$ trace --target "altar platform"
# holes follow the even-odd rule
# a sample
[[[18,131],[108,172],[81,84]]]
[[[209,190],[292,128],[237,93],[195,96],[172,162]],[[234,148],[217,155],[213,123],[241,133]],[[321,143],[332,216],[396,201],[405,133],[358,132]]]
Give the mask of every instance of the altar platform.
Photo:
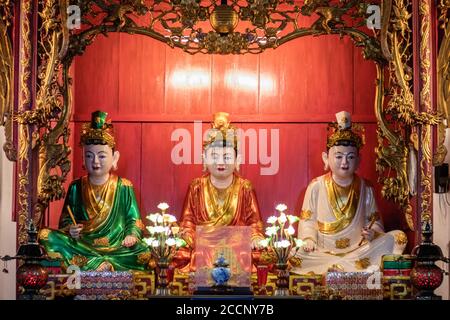
[[[171,298],[181,297],[195,299],[232,299],[277,298],[283,299],[288,298],[307,300],[407,300],[412,298],[413,290],[409,276],[401,275],[394,275],[386,276],[362,272],[330,272],[325,275],[298,275],[290,274],[289,279],[289,296],[281,297],[275,296],[277,275],[269,272],[266,283],[258,282],[257,274],[252,274],[250,291],[240,294],[228,294],[224,295],[218,294],[205,294],[207,291],[198,291],[193,282],[193,275],[175,272],[168,286]],[[157,286],[155,273],[151,272],[82,272],[77,280],[73,274],[49,274],[47,285],[41,290],[41,294],[48,300],[143,300],[162,297],[155,295]]]

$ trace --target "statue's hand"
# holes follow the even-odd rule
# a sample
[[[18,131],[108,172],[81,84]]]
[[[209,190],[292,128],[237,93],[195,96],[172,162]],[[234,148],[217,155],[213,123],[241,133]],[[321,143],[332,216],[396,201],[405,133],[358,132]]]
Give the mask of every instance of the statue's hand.
[[[304,243],[302,247],[302,248],[304,252],[312,252],[316,249],[316,245],[314,241],[310,239],[306,239],[305,241],[304,239]]]
[[[127,235],[123,241],[122,240],[122,245],[125,247],[131,247],[136,244],[136,242],[139,240],[133,235]]]
[[[371,241],[372,241],[375,235],[375,231],[366,227],[365,226],[362,230],[361,234],[364,238],[365,239],[370,242]]]
[[[76,225],[71,225],[69,229],[69,233],[72,238],[77,239],[80,237],[80,234],[83,228],[83,226],[82,224],[78,224]]]

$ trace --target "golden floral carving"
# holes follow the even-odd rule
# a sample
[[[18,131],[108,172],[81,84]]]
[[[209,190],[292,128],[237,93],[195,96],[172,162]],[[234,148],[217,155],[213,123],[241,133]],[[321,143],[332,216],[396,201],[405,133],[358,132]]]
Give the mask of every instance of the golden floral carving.
[[[18,244],[25,244],[27,241],[27,225],[31,209],[31,205],[29,201],[30,176],[29,167],[30,141],[30,135],[28,126],[24,124],[19,124],[18,129],[18,144],[19,148],[18,153],[18,205]],[[28,83],[30,78],[31,70],[32,52],[30,27],[31,1],[21,1],[21,8],[20,31],[22,39],[22,44],[20,54],[19,89],[18,111],[21,112],[28,109],[31,101],[31,92]]]
[[[0,92],[0,126],[5,126],[5,142],[3,146],[3,149],[7,157],[11,161],[17,161],[17,152],[13,142],[13,92],[14,94],[13,82],[14,64],[12,50],[12,42],[9,33],[12,28],[12,2],[8,0],[4,1],[0,1],[0,16],[2,17],[0,20],[0,88],[3,88]]]
[[[450,128],[450,25],[447,13],[450,8],[450,2],[446,0],[441,0],[439,4],[440,16],[439,20],[440,24],[439,27],[444,30],[444,35],[439,46],[439,51],[437,59],[437,111],[444,115],[444,116],[448,123],[441,122],[438,127],[438,132],[437,136],[438,138],[436,151],[434,155],[433,165],[439,165],[443,163],[448,150],[447,149],[444,144],[445,140],[445,128]]]
[[[419,130],[423,127],[430,127],[422,132],[425,141],[422,145],[422,151],[429,153],[427,140],[432,126],[441,123],[441,117],[427,108],[421,112],[416,111],[412,88],[413,72],[410,66],[412,57],[412,44],[410,22],[412,9],[409,2],[402,0],[395,0],[392,4],[392,10],[389,15],[391,23],[386,34],[387,44],[393,56],[388,65],[389,75],[389,84],[384,90],[384,71],[377,65],[377,73],[379,81],[376,96],[376,115],[378,122],[378,143],[376,168],[380,175],[379,180],[383,185],[382,194],[385,198],[390,199],[399,204],[402,209],[410,229],[414,231],[414,224],[410,199],[412,193],[409,186],[408,167],[416,167],[418,163],[408,163],[408,159],[415,162],[414,157],[409,157],[409,152],[416,152],[410,146],[409,138],[411,130]],[[425,189],[425,197],[427,197],[429,184],[426,178],[432,175],[422,169],[421,176],[422,185]],[[383,108],[385,95],[390,98],[385,109]],[[427,99],[429,92],[427,88],[422,94],[422,98]],[[428,62],[424,61],[422,67],[426,68]],[[425,207],[421,211],[428,211]],[[425,26],[422,31],[427,31]],[[425,47],[421,51],[426,52]],[[420,165],[423,169],[423,161]]]

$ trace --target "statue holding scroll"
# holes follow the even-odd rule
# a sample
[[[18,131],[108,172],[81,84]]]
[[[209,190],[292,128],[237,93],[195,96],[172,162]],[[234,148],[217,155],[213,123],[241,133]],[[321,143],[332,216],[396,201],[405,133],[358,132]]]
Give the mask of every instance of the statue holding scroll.
[[[83,270],[111,271],[132,270],[144,270],[149,258],[148,249],[145,243],[141,241],[142,231],[144,227],[141,219],[132,184],[129,180],[117,176],[110,172],[117,167],[119,153],[115,148],[115,141],[112,124],[106,122],[107,112],[96,111],[92,115],[91,122],[83,124],[81,135],[81,144],[83,148],[84,164],[88,174],[72,182],[68,190],[59,223],[59,230],[42,229],[39,234],[39,239],[51,257],[61,259],[66,267],[70,265],[77,265]]]
[[[327,151],[322,154],[325,167],[331,171],[314,179],[309,185],[306,191],[301,212],[298,233],[298,238],[304,241],[304,246],[296,253],[301,262],[301,266],[293,268],[292,272],[304,274],[309,272],[322,273],[329,271],[364,271],[372,265],[376,266],[380,265],[382,255],[389,254],[402,254],[407,242],[406,236],[402,231],[396,230],[385,233],[375,201],[373,189],[367,181],[355,174],[360,161],[359,152],[364,142],[363,128],[351,122],[350,115],[346,112],[336,113],[337,123],[329,124],[329,132],[327,140]]]

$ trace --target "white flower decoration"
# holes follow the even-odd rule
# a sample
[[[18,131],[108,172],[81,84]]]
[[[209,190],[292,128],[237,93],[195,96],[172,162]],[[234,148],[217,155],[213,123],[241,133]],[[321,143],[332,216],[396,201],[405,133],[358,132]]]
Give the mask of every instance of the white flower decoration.
[[[298,221],[299,221],[299,217],[291,215],[287,215],[288,220],[290,224],[292,224]]]
[[[278,232],[276,231],[280,228],[277,226],[273,226],[271,227],[267,227],[266,230],[265,234],[270,237],[271,236],[275,235]]]
[[[157,226],[153,228],[155,234],[156,233],[164,233],[166,231],[165,228],[166,227],[161,226]]]
[[[159,203],[157,207],[159,209],[163,211],[167,210],[169,207],[169,205],[167,203],[163,202],[164,203]]]
[[[168,240],[167,238],[165,242],[166,244],[166,245],[170,246],[174,246],[176,243],[175,239],[173,238],[168,238]]]
[[[153,241],[156,239],[154,238],[144,238],[143,241],[149,246],[151,246]]]
[[[267,223],[272,224],[273,224],[277,221],[277,217],[275,216],[271,216],[267,219]]]
[[[285,229],[287,235],[293,235],[295,232],[295,230],[291,224],[287,229]]]
[[[300,239],[294,239],[296,246],[297,247],[302,247],[304,245],[304,241]]]
[[[287,220],[287,218],[285,214],[283,213],[282,212],[278,218],[278,222],[281,224],[284,224]]]
[[[175,216],[170,214],[164,214],[163,217],[163,219],[165,222],[172,223],[176,222],[177,220]]]
[[[278,241],[274,242],[274,247],[277,248],[288,248],[291,244],[289,240],[280,240],[282,241]]]
[[[146,218],[152,222],[155,223],[157,222],[157,216],[161,214],[158,213],[155,213],[147,215],[147,217]]]
[[[279,204],[276,206],[276,210],[282,212],[286,210],[287,208],[288,207],[284,204]]]
[[[160,243],[160,241],[158,240],[153,240],[151,244],[152,247],[159,247]]]

